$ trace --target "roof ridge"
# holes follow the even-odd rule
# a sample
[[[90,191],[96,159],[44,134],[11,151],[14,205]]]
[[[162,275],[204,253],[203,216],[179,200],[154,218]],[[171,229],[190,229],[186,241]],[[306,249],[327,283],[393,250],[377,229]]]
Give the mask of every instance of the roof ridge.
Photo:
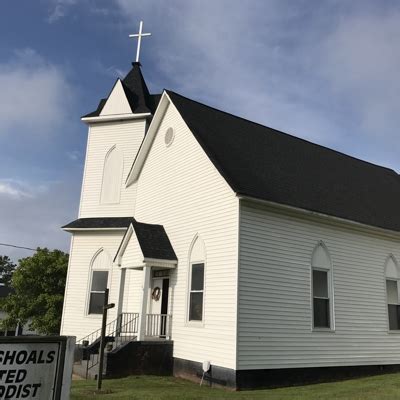
[[[312,142],[308,140],[294,135],[295,134],[288,133],[248,119],[214,107],[201,102],[182,95],[174,91],[168,89],[164,89],[167,93],[171,93],[182,98],[198,104],[202,106],[210,109],[244,121],[261,127],[269,129],[279,134],[289,136],[293,138],[323,149],[333,152],[342,156],[350,158],[355,160],[361,162],[368,164],[374,167],[384,169],[389,171],[393,173],[399,177],[399,175],[394,169],[364,160],[337,150],[331,148],[317,143]]]

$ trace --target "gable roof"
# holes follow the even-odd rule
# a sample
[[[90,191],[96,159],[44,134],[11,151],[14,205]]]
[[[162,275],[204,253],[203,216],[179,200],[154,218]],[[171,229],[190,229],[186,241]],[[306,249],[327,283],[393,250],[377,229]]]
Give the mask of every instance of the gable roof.
[[[189,99],[171,91],[166,92],[201,146],[222,176],[237,194],[320,213],[390,230],[400,231],[400,176],[393,170],[372,164],[276,130],[221,111]]]
[[[134,231],[142,253],[143,257],[149,259],[177,261],[177,257],[166,232],[162,225],[149,224],[138,222],[133,219],[125,233],[125,234],[117,251],[114,261],[116,260],[118,256],[122,256],[126,248],[128,236]]]
[[[172,246],[164,228],[162,225],[157,225],[142,223],[133,220],[132,225],[134,229],[143,254],[145,258],[148,258],[177,261],[177,257]]]
[[[98,217],[94,218],[80,218],[71,222],[61,228],[67,231],[78,230],[104,229],[126,229],[129,225],[134,219],[131,217]]]
[[[157,94],[154,95],[150,94],[140,68],[141,64],[137,62],[134,62],[131,69],[121,82],[126,96],[133,114],[150,113],[154,113],[161,95]],[[106,98],[101,100],[96,110],[81,117],[83,118],[94,117],[99,116],[108,98]]]

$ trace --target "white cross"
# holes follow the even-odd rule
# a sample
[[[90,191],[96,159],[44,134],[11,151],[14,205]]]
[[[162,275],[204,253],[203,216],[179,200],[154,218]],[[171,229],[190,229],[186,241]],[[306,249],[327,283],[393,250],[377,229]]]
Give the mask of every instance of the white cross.
[[[140,21],[139,32],[138,34],[130,34],[129,37],[137,37],[138,39],[137,49],[136,58],[136,62],[139,62],[140,49],[141,45],[141,41],[142,37],[147,36],[151,36],[151,33],[142,33],[143,23],[143,21]]]

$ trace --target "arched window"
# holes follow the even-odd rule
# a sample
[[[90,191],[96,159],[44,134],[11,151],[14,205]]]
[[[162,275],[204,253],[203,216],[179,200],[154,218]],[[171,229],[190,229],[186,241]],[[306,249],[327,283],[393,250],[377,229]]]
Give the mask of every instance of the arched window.
[[[110,258],[108,254],[105,250],[101,249],[95,253],[95,255],[92,260],[91,265],[90,288],[89,293],[89,297],[88,314],[102,314],[102,309],[104,302],[105,291],[108,286],[109,272],[109,268],[111,264]]]
[[[330,256],[325,246],[322,242],[319,242],[313,251],[311,263],[312,283],[312,298],[313,320],[313,328],[320,329],[333,329],[333,299],[332,268]]]
[[[189,292],[188,321],[203,321],[204,311],[204,292],[205,270],[205,265],[206,255],[204,242],[200,237],[196,236],[191,246],[189,257]]]
[[[120,199],[121,184],[123,169],[123,155],[121,150],[115,146],[113,146],[106,155],[104,163],[103,175],[101,193],[101,203],[103,204],[118,203]]]
[[[386,261],[385,270],[386,285],[386,289],[388,312],[389,330],[400,330],[400,312],[399,289],[399,282],[400,276],[399,271],[398,264],[396,260],[393,255],[390,255]]]

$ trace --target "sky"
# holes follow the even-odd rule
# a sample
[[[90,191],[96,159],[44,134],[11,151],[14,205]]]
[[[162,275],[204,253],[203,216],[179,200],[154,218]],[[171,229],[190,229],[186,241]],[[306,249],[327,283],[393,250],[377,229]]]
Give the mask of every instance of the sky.
[[[218,108],[362,159],[400,171],[400,78],[400,2],[385,0],[167,0],[4,0],[0,18],[0,242],[23,246],[56,248],[69,251],[70,236],[59,228],[77,217],[88,127],[79,120],[81,116],[95,109],[99,100],[108,95],[116,78],[126,75],[136,54],[136,41],[127,36],[136,33],[140,20],[144,20],[144,30],[153,34],[143,39],[141,56],[142,70],[151,92],[158,93],[166,88]],[[15,261],[33,253],[0,246],[0,255],[8,255]]]

